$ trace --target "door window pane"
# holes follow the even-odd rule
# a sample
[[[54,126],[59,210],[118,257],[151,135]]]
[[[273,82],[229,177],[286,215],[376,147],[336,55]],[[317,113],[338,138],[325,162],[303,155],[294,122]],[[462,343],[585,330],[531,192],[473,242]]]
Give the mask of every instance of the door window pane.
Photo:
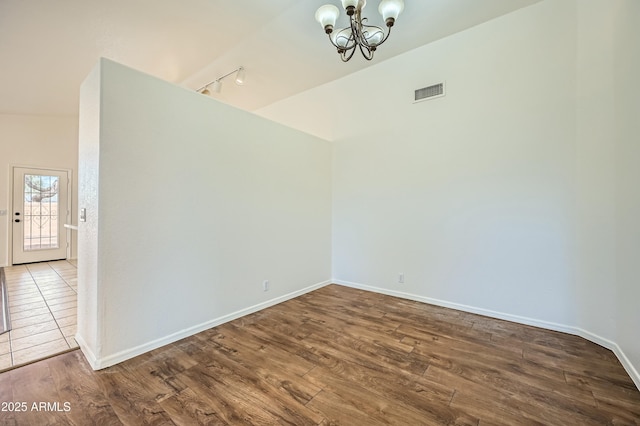
[[[23,246],[25,251],[45,249],[58,248],[58,198],[59,180],[57,176],[38,175],[24,174],[24,180],[23,237]]]

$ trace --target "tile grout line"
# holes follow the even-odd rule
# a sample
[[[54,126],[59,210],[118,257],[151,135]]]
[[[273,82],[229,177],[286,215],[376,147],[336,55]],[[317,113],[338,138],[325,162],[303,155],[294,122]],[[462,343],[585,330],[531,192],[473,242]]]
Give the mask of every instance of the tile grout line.
[[[11,361],[11,366],[13,367],[16,365],[13,346],[13,329],[9,331],[9,345]],[[31,273],[29,269],[25,266],[25,270],[28,272],[31,277],[31,283],[37,287],[35,288],[39,290],[34,278]]]
[[[51,268],[64,282],[74,293],[76,298],[76,309],[75,307],[76,315],[76,330],[77,328],[77,288],[74,289],[67,281],[57,270],[47,263]],[[72,350],[71,345],[64,334],[54,315],[54,318],[65,341]],[[65,261],[74,268],[76,272],[76,280],[77,278],[77,266],[67,260]],[[46,297],[45,302],[46,304]],[[75,341],[75,336],[74,339]]]
[[[7,336],[7,340],[9,347],[9,353],[10,365],[14,366],[11,334],[10,315],[10,309],[8,301],[8,289],[6,285],[6,277],[4,271],[4,266],[0,270],[0,286],[3,286],[0,290],[2,293],[2,297],[3,309],[7,310],[2,314],[6,317],[2,319],[8,323],[4,325],[9,329],[6,332]]]
[[[54,314],[48,302],[39,285],[30,268],[26,266],[27,270],[31,276],[35,284],[38,291],[43,299],[45,304],[55,323],[58,330],[62,336],[69,350],[71,346],[65,337],[59,324],[57,319]],[[46,262],[47,266],[52,270],[59,276],[59,274],[50,266],[48,262]],[[63,279],[63,280],[68,287],[68,283]]]
[[[29,286],[35,285],[35,289],[40,296],[41,300],[44,301],[46,307],[52,317],[57,329],[62,336],[64,342],[67,347],[65,349],[57,351],[20,363],[16,363],[15,352],[13,345],[13,333],[9,330],[9,343],[10,367],[4,369],[0,369],[0,373],[20,366],[29,364],[45,358],[74,350],[78,348],[72,346],[67,338],[64,334],[60,325],[49,304],[48,299],[38,283],[38,280],[28,265],[19,265],[24,267],[24,272],[28,274]],[[77,298],[77,290],[73,288],[65,278],[48,262],[43,262],[39,264],[45,264],[62,280],[67,288],[72,290]],[[45,342],[36,345],[21,349],[28,350],[49,343]],[[67,263],[77,271],[77,266],[67,260]],[[44,273],[49,277],[49,270]],[[35,335],[41,334],[37,332]]]

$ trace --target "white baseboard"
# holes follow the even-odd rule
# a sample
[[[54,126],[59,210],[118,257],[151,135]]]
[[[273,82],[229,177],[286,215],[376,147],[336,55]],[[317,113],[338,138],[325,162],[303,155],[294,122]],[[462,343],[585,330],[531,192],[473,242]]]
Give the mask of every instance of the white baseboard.
[[[616,356],[639,390],[640,390],[640,374],[622,350],[617,343],[585,330],[579,328],[575,328],[576,332],[574,334],[584,338],[608,349],[612,351]]]
[[[97,358],[84,339],[80,334],[76,333],[74,337],[80,348],[80,349],[89,363],[91,367],[95,370],[100,369],[96,366],[99,364]]]
[[[331,284],[330,280],[309,286],[305,288],[269,300],[202,323],[138,346],[121,351],[117,353],[98,358],[89,349],[80,336],[75,337],[81,349],[87,358],[91,366],[95,370],[99,370],[127,360],[142,354],[219,325],[275,305]]]
[[[333,280],[334,283],[345,286],[415,301],[481,315],[545,329],[576,335],[611,350],[619,360],[639,390],[640,390],[640,375],[636,369],[622,350],[616,343],[588,331],[576,327],[499,312],[452,302],[445,301],[408,293],[377,287],[341,280]]]
[[[526,317],[503,313],[471,306],[422,296],[388,289],[339,280],[334,280],[335,283],[346,286],[374,292],[429,304],[453,309],[518,323],[546,329],[574,334],[573,328],[560,324],[535,319]]]

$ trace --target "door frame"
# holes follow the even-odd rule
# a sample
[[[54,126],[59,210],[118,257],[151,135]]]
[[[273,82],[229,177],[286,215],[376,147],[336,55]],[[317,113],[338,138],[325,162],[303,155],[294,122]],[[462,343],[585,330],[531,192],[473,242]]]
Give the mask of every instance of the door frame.
[[[12,220],[13,215],[11,212],[15,211],[14,199],[15,169],[20,168],[48,171],[49,170],[59,172],[63,172],[67,174],[67,213],[63,223],[71,223],[72,217],[72,187],[73,189],[72,180],[73,176],[72,169],[62,167],[38,166],[19,164],[10,164],[9,169],[10,179],[9,177],[10,190],[8,194],[10,199],[10,208],[8,218],[8,239],[7,244],[9,265],[14,265],[13,239],[14,235]],[[71,246],[72,242],[70,229],[64,227],[62,228],[67,234],[66,258],[69,259],[71,256]],[[62,215],[59,220],[63,220]]]

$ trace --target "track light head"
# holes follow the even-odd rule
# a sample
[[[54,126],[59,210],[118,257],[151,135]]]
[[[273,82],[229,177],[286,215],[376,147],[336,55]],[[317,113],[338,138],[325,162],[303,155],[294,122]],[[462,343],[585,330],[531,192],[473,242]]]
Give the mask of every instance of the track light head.
[[[211,92],[216,93],[220,93],[223,79],[235,73],[235,81],[237,85],[243,85],[245,81],[246,75],[245,70],[242,66],[208,83],[195,91],[210,96]],[[212,87],[210,92],[209,87]]]
[[[243,85],[245,80],[245,71],[243,67],[240,67],[237,71],[236,77],[235,81],[237,85]]]

